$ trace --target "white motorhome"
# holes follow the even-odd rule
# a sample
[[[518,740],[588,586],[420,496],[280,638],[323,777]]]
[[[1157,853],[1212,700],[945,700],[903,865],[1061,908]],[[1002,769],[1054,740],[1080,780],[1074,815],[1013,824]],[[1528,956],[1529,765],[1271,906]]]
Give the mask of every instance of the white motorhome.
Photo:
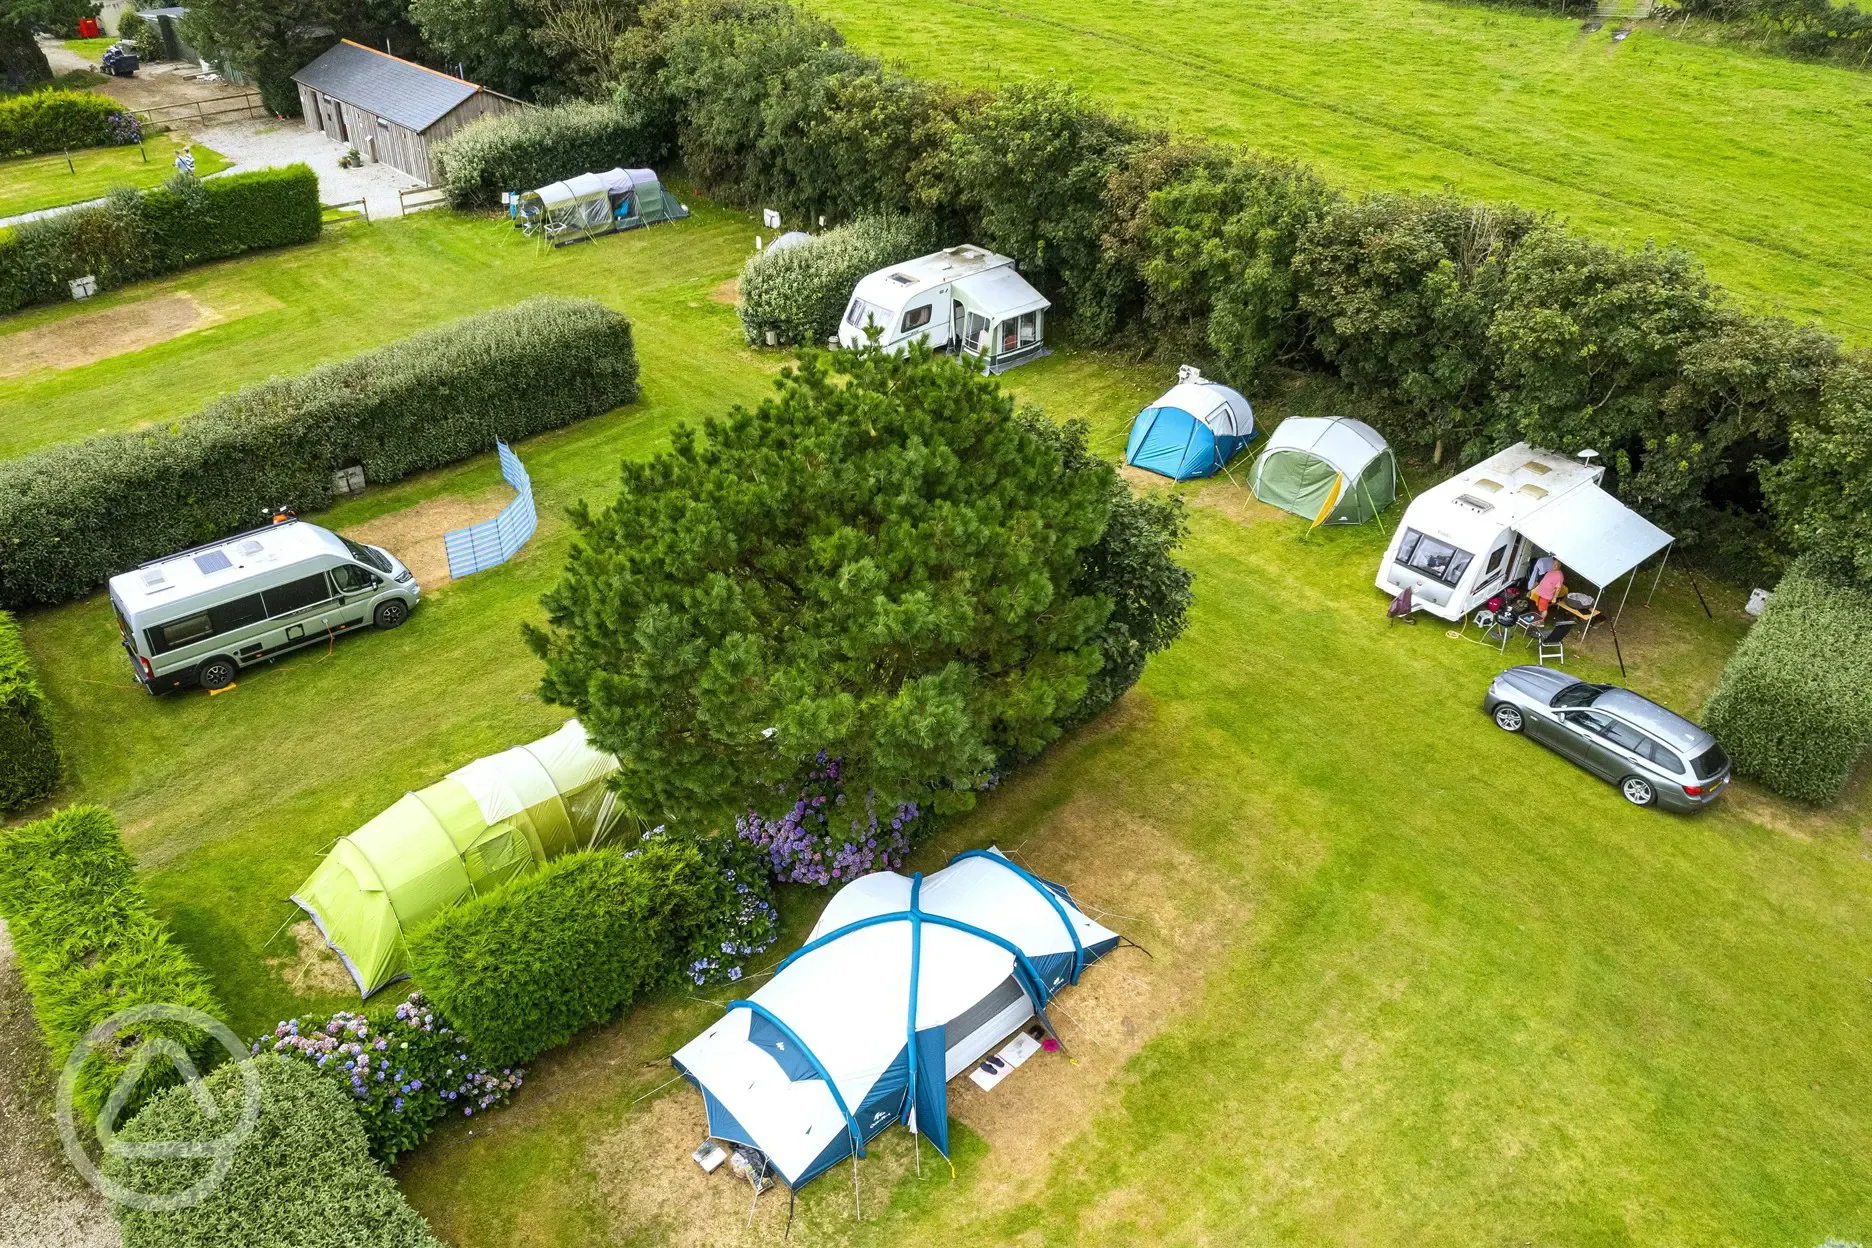
[[[289,520],[156,560],[109,580],[109,597],[137,677],[152,694],[195,684],[212,691],[231,684],[240,669],[365,626],[392,628],[402,624],[420,600],[420,587],[403,563],[381,548],[357,543],[308,522]]]
[[[1383,557],[1375,584],[1392,597],[1411,587],[1413,608],[1456,622],[1526,574],[1537,557],[1550,553],[1572,572],[1601,590],[1671,543],[1672,538],[1600,488],[1604,467],[1520,442],[1420,494],[1410,504]]]
[[[986,372],[997,373],[1045,354],[1044,321],[1050,302],[1019,275],[1011,258],[975,246],[961,245],[876,271],[859,280],[838,331],[839,344],[850,348],[865,345],[870,327],[879,330],[879,345],[899,353],[917,340],[979,362]]]

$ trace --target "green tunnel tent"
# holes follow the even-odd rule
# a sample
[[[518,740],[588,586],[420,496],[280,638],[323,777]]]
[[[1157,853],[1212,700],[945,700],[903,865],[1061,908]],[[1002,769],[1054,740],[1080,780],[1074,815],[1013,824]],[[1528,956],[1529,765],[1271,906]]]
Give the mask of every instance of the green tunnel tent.
[[[290,899],[310,916],[366,997],[408,973],[404,936],[435,914],[522,875],[563,854],[604,844],[617,832],[622,813],[606,783],[619,767],[615,757],[593,748],[576,718],[548,737],[470,763],[420,791],[409,793],[338,843]]]
[[[1351,418],[1289,417],[1274,432],[1249,472],[1250,489],[1258,500],[1309,519],[1314,524],[1358,524],[1371,520],[1393,502],[1399,481],[1395,458],[1385,439],[1370,426]]]

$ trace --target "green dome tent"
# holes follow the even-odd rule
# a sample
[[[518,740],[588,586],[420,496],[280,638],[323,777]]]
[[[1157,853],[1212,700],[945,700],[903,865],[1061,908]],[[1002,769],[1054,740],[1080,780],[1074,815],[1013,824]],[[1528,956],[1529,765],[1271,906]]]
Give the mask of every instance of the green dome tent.
[[[1382,436],[1365,423],[1349,418],[1290,417],[1276,429],[1250,471],[1250,488],[1258,500],[1310,519],[1315,524],[1357,524],[1371,520],[1393,502],[1399,481],[1394,455]]]
[[[408,973],[404,934],[444,909],[491,890],[559,855],[604,844],[616,830],[621,812],[606,782],[619,766],[615,757],[593,749],[576,719],[550,737],[469,763],[433,785],[405,796],[351,834],[340,839],[291,900],[310,916],[366,997]]]

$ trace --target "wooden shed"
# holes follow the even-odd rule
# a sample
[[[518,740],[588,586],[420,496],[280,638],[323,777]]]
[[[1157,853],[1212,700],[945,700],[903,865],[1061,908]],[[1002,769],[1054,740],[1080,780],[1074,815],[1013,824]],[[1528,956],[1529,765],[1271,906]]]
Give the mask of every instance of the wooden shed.
[[[524,103],[464,80],[344,39],[294,74],[307,126],[342,144],[356,148],[365,160],[390,165],[430,185],[432,180],[431,146],[478,118],[526,107]]]

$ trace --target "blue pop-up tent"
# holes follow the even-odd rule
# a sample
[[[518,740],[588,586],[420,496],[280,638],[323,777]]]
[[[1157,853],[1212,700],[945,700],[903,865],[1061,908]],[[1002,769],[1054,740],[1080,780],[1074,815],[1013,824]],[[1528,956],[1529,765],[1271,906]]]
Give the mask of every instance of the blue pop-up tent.
[[[1181,371],[1179,383],[1135,417],[1124,463],[1181,481],[1212,475],[1255,436],[1252,409],[1246,398],[1232,388],[1204,380],[1192,367]]]

